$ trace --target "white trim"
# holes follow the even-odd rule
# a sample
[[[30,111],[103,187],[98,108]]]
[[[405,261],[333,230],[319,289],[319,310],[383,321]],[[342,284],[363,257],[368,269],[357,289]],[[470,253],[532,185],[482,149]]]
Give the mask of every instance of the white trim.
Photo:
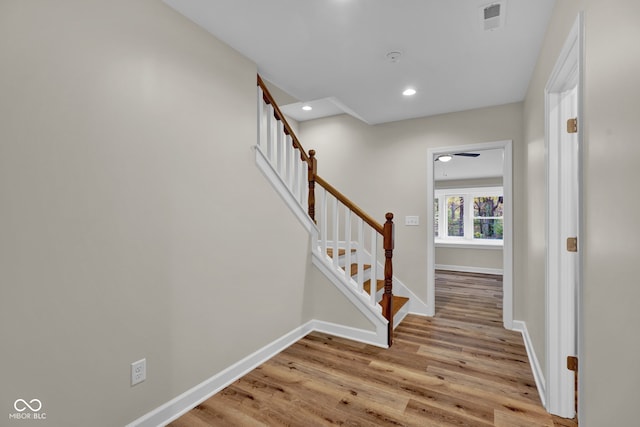
[[[544,374],[539,362],[525,322],[524,321],[514,320],[513,323],[513,330],[521,333],[523,338],[528,357],[538,392],[542,403],[546,402],[546,387]]]
[[[427,228],[427,304],[430,316],[435,315],[435,246],[433,226],[434,216],[433,212],[435,184],[434,175],[434,160],[438,155],[447,153],[453,150],[462,152],[491,149],[504,149],[503,187],[504,193],[503,218],[504,227],[503,236],[503,324],[506,329],[512,329],[513,315],[513,188],[512,164],[513,160],[511,140],[499,141],[459,146],[451,146],[427,149],[427,224],[432,224]]]
[[[450,265],[436,264],[434,269],[450,271],[455,271],[473,273],[487,274],[496,275],[503,275],[504,273],[503,269],[491,268],[480,267],[472,266],[464,266]]]
[[[127,425],[126,427],[148,427],[163,426],[176,419],[221,390],[268,360],[313,331],[314,322],[310,321],[279,338],[248,356],[178,396]]]
[[[386,333],[382,344],[376,332],[351,327],[315,319],[310,322],[313,328],[313,331],[321,332],[359,342],[379,347],[388,348]]]
[[[384,342],[380,343],[376,332],[336,324],[324,321],[313,319],[272,342],[248,356],[162,405],[130,423],[125,427],[150,427],[163,426],[177,419],[237,380],[272,358],[310,333],[316,331],[379,347],[388,348],[385,328]]]
[[[388,335],[387,327],[388,322],[383,316],[380,304],[370,305],[369,301],[370,295],[364,291],[359,293],[348,283],[344,279],[344,273],[338,272],[342,269],[330,269],[328,263],[323,260],[317,250],[312,250],[312,262],[336,287],[353,304],[363,313],[372,324],[376,331],[378,341],[376,345],[381,346],[386,346]]]
[[[256,164],[286,204],[309,233],[314,229],[317,229],[316,225],[312,221],[305,210],[295,197],[280,175],[279,175],[260,147],[256,145],[254,146],[256,154]]]
[[[466,239],[456,240],[448,239],[444,240],[440,239],[435,239],[435,247],[438,248],[470,249],[487,250],[503,250],[503,240],[470,240]]]
[[[559,55],[545,88],[545,133],[547,192],[546,209],[547,230],[546,241],[546,278],[545,282],[546,302],[545,306],[546,372],[547,385],[545,407],[551,413],[568,418],[575,417],[574,401],[575,397],[573,373],[566,368],[566,357],[577,353],[580,358],[581,288],[582,254],[584,250],[580,236],[583,229],[582,207],[582,168],[581,151],[583,136],[583,116],[582,112],[583,86],[583,74],[582,70],[584,46],[583,16],[581,12],[575,21]],[[560,117],[561,108],[568,108],[561,103],[563,93],[576,88],[578,125],[577,144],[577,169],[572,172],[565,161],[568,157],[565,128],[564,117]],[[566,202],[568,198],[562,194],[572,194],[573,190],[577,192],[578,224],[574,224],[580,245],[574,273],[569,266],[574,262],[564,248],[564,239],[569,236],[572,226],[567,220],[572,214],[559,202]],[[575,178],[578,189],[573,189],[565,184]],[[578,393],[579,400],[583,393]],[[573,173],[578,176],[567,176]],[[577,288],[572,288],[573,282]]]

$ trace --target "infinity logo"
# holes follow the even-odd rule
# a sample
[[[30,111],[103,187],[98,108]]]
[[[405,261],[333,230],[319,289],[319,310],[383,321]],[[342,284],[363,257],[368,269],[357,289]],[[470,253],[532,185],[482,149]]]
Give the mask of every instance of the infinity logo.
[[[39,412],[42,407],[42,402],[38,399],[33,399],[28,402],[23,399],[17,399],[14,403],[14,407],[16,411],[21,412],[25,411],[27,408],[34,412]]]

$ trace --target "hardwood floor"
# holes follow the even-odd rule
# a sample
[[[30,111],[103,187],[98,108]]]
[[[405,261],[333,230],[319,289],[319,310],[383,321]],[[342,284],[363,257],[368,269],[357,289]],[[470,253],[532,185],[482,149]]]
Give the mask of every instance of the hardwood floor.
[[[410,315],[397,327],[393,348],[383,349],[319,333],[312,333],[172,423],[171,427],[234,426],[498,426],[504,427],[545,426],[577,426],[576,422],[549,416],[541,405],[520,333],[502,329],[502,277],[438,271],[436,275],[436,317],[430,318]]]

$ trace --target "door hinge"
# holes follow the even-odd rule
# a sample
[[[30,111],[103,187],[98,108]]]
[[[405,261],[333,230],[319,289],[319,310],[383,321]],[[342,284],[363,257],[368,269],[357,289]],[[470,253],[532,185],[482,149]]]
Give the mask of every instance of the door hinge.
[[[568,237],[567,240],[566,244],[568,253],[569,252],[577,252],[578,250],[578,244],[577,237]]]
[[[575,356],[568,356],[567,359],[567,369],[572,371],[574,372],[578,372],[578,358]]]
[[[578,131],[578,127],[577,118],[572,118],[567,120],[567,132],[570,133],[577,133]]]

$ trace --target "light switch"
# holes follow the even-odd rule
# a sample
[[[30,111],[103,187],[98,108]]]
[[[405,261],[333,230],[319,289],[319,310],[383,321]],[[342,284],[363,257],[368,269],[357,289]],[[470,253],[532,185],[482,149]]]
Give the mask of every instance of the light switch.
[[[408,226],[418,226],[419,224],[419,216],[405,216],[405,225]]]

